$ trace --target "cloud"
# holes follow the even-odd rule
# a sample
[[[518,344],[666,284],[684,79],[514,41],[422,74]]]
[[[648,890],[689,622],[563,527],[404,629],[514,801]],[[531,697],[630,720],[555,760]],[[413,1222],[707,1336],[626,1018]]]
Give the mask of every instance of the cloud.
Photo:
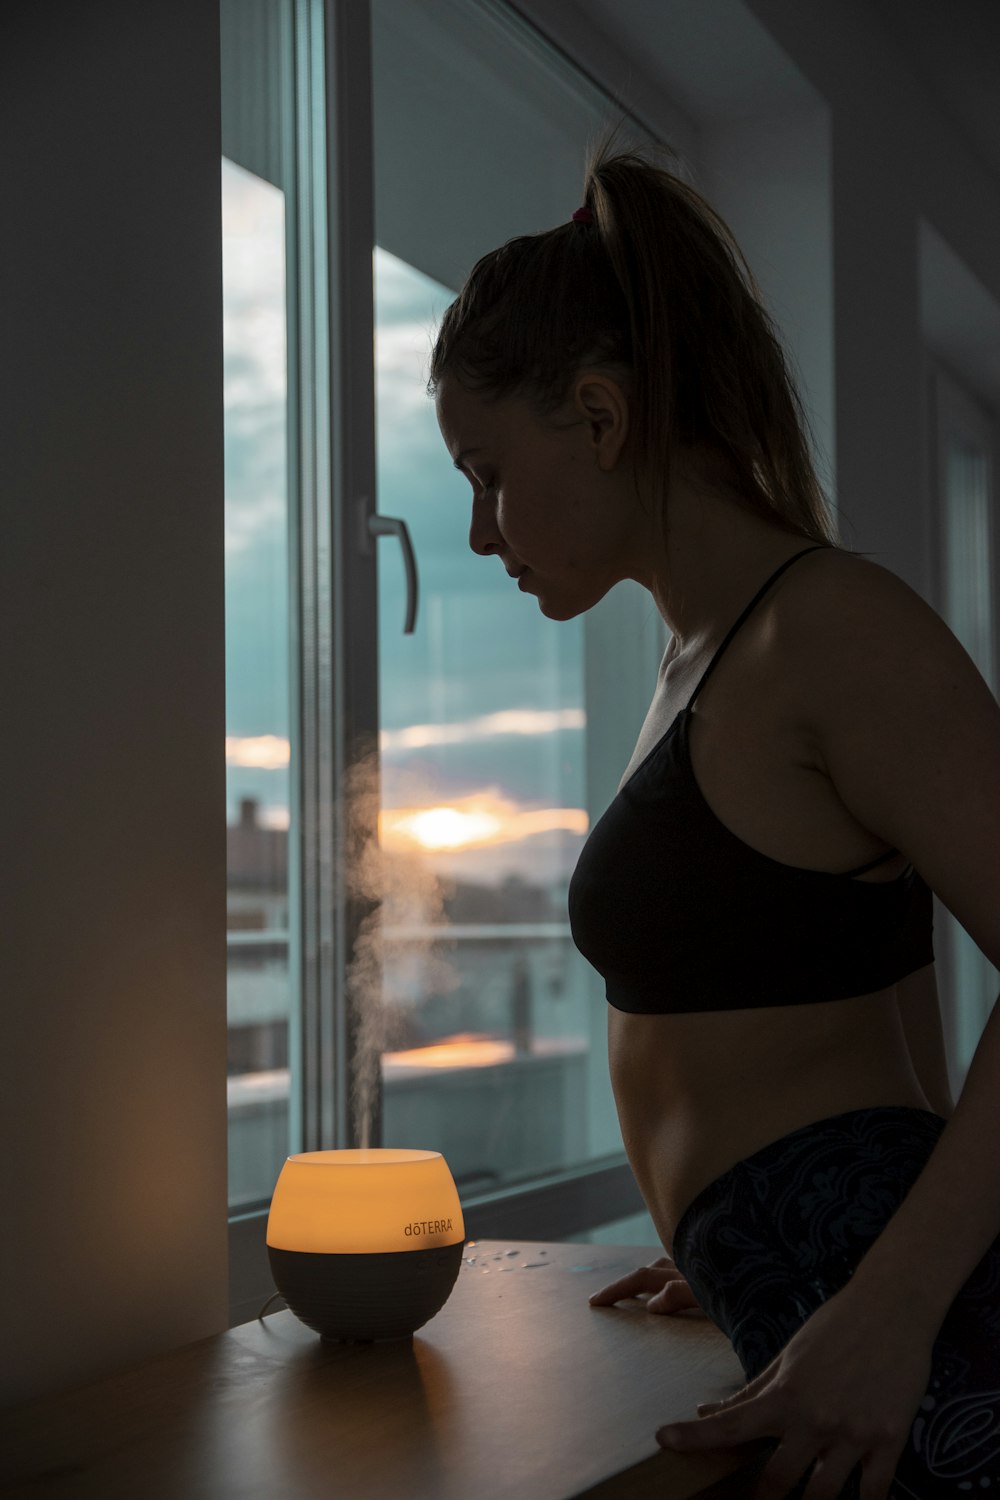
[[[274,770],[286,768],[290,761],[290,743],[288,738],[268,734],[254,737],[226,737],[225,746],[227,767],[252,767],[260,769]]]
[[[224,323],[223,328],[226,491],[225,542],[227,561],[251,550],[258,540],[283,543],[287,529],[286,476],[286,371],[287,355],[284,254],[284,196],[279,189],[222,158]]]
[[[425,390],[433,347],[444,311],[454,294],[379,246],[373,262],[377,316],[376,337],[377,404],[393,414],[393,429],[409,421],[407,452],[412,460],[412,441],[427,433],[435,440],[441,461],[448,462],[433,419],[428,429],[427,420],[432,408]],[[414,308],[417,303],[426,306],[426,319],[414,318]]]
[[[535,736],[555,733],[568,729],[584,729],[587,717],[583,709],[538,710],[519,708],[500,711],[453,723],[439,724],[416,724],[393,730],[383,730],[380,734],[381,751],[405,750],[494,739],[506,736]]]
[[[284,493],[260,491],[249,501],[245,500],[238,504],[227,501],[225,520],[225,551],[227,562],[236,554],[249,553],[263,533],[269,534],[273,547],[286,548],[287,512]]]
[[[492,713],[457,722],[442,724],[417,724],[380,732],[379,745],[382,753],[503,738],[507,736],[520,737],[544,735],[585,728],[586,716],[583,709],[538,710],[517,708]],[[228,765],[272,769],[287,767],[290,761],[290,743],[287,738],[271,735],[226,737],[226,760]]]
[[[223,157],[222,164],[224,401],[227,411],[239,405],[284,404],[286,393],[285,204],[283,192]]]
[[[522,812],[514,801],[503,796],[496,786],[484,792],[437,806],[387,809],[379,813],[380,840],[390,850],[425,849],[435,851],[482,849],[513,843],[555,832],[565,832],[583,836],[588,832],[589,820],[585,809],[559,807],[537,808]]]

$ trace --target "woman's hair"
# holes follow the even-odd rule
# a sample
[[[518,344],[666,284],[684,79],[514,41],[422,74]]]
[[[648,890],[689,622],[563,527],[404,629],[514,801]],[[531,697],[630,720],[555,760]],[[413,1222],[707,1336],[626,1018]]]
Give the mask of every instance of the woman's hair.
[[[588,153],[583,200],[593,214],[594,224],[571,221],[543,232],[515,238],[479,259],[443,317],[433,350],[426,392],[433,398],[446,373],[488,402],[518,396],[541,423],[549,423],[568,398],[575,377],[585,369],[599,366],[621,381],[630,401],[630,437],[636,466],[664,511],[677,450],[696,445],[721,464],[735,499],[794,534],[819,542],[837,543],[836,527],[810,457],[809,424],[759,288],[729,228],[698,192],[655,160],[661,151],[676,161],[670,148],[646,144],[612,154],[621,123],[605,129]]]

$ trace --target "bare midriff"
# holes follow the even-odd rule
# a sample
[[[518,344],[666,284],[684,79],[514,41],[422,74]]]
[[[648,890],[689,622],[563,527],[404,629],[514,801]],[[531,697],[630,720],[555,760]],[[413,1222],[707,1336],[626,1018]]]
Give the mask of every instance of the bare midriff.
[[[627,1013],[608,1007],[609,1066],[624,1145],[638,1185],[665,1249],[672,1254],[674,1230],[684,1211],[703,1189],[734,1164],[802,1126],[851,1110],[892,1104],[930,1109],[909,1057],[894,986],[873,995],[797,1007],[786,1006],[693,1014],[651,1015]]]
[[[798,1128],[850,1110],[884,1106],[931,1108],[912,1065],[894,985],[875,993],[831,1001],[742,1009],[738,1008],[656,1014],[629,1013],[608,1005],[609,1069],[626,1153],[666,1252],[670,1253],[679,1217],[702,1190],[734,1164]],[[776,861],[834,873],[855,869],[887,852],[890,845],[856,821],[839,797],[802,722],[801,666],[794,661],[796,611],[810,608],[809,568],[867,566],[846,555],[813,554],[788,568],[734,637],[693,705],[687,728],[692,767],[702,794],[713,812],[738,838]],[[720,622],[720,635],[683,659],[667,652],[652,705],[621,785],[626,782],[688,700],[731,620]],[[890,881],[907,869],[906,855],[898,853],[857,880]],[[669,993],[669,954],[664,953],[664,995]]]

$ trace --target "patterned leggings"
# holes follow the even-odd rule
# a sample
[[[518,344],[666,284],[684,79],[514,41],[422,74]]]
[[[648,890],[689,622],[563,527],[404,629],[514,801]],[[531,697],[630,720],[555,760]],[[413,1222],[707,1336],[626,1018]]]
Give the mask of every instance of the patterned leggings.
[[[674,1236],[674,1258],[705,1312],[728,1336],[749,1381],[762,1371],[820,1305],[842,1288],[906,1195],[929,1158],[946,1122],[934,1113],[911,1107],[879,1107],[847,1112],[798,1129],[736,1164],[702,1191],[683,1214]],[[971,1494],[993,1494],[1000,1500],[1000,1235],[951,1305],[933,1348],[931,1380],[893,1478],[891,1500],[962,1500]],[[843,1500],[859,1495],[860,1463],[841,1493]],[[791,1496],[801,1495],[806,1475]]]

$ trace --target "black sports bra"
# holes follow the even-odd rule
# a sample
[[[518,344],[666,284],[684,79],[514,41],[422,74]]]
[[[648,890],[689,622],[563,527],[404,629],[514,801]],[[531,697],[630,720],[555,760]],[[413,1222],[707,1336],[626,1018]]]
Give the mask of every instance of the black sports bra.
[[[786,561],[764,584],[722,641],[690,699],[592,828],[579,857],[567,894],[573,943],[606,981],[607,1000],[619,1010],[644,1013],[682,1013],[815,1003],[872,993],[932,962],[933,893],[911,864],[891,882],[866,882],[853,879],[895,855],[895,849],[843,875],[779,863],[743,842],[718,819],[700,792],[689,757],[688,729],[692,705],[737,630],[778,577],[799,558],[821,547],[811,546]]]

